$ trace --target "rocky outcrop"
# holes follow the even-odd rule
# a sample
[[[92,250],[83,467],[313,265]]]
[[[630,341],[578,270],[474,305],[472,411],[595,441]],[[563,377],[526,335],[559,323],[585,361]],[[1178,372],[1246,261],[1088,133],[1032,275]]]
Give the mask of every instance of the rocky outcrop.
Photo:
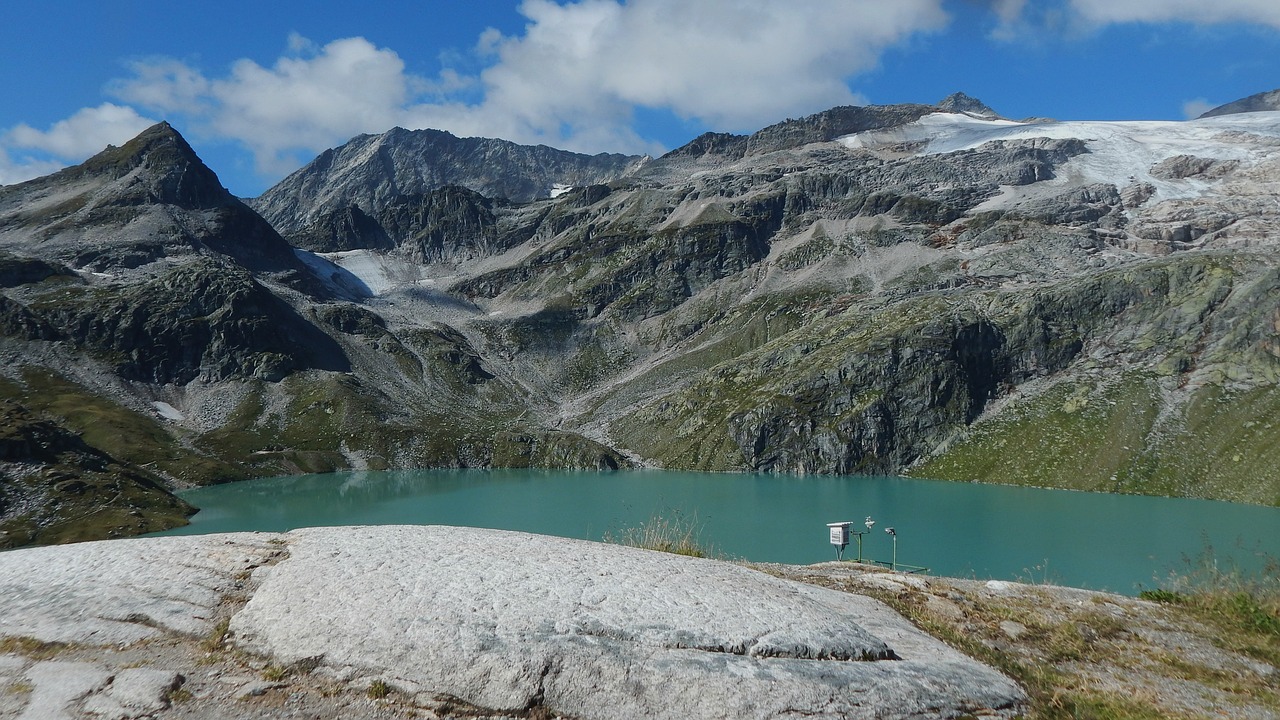
[[[125,379],[156,383],[186,383],[199,377],[206,382],[236,378],[281,379],[291,372],[312,366],[341,371],[348,367],[342,349],[240,268],[219,263],[202,261],[186,265],[134,286],[83,287],[78,293],[33,302],[32,312],[65,337],[103,356]]]
[[[1280,111],[1280,89],[1260,93],[1216,107],[1202,114],[1199,118],[1209,118],[1235,114],[1255,112]]]
[[[751,135],[747,140],[745,154],[751,156],[801,147],[808,144],[830,141],[842,136],[906,124],[938,109],[934,106],[911,104],[882,106],[841,106],[796,120],[788,120],[765,128]]]
[[[1263,720],[1274,715],[1275,700],[1267,690],[1277,669],[1243,652],[1222,648],[1221,630],[1182,606],[1050,585],[906,575],[852,562],[747,567],[592,543],[465,527],[316,528],[283,534],[248,533],[101,542],[0,553],[0,715],[15,717],[245,720],[278,714],[357,720],[416,715],[498,720],[514,717],[772,717],[913,718],[1018,717],[1050,712],[1207,716],[1229,706],[1235,717]],[[1028,688],[921,632],[925,626],[1018,675]]]
[[[500,468],[532,468],[610,471],[634,466],[632,462],[611,448],[573,433],[539,430],[531,431],[515,429],[499,432],[494,438],[492,466]]]
[[[223,188],[215,174],[205,165],[176,130],[161,122],[119,148],[111,147],[79,165],[24,183],[0,188],[0,247],[15,253],[101,272],[136,268],[162,258],[211,253],[229,257],[242,266],[256,271],[293,274],[291,279],[306,286],[305,272],[286,243],[269,225]]]
[[[0,400],[0,550],[31,544],[47,544],[132,535],[182,525],[196,509],[167,491],[163,479],[146,470],[120,461],[91,446],[53,420],[41,418],[27,407],[8,400]]]
[[[1000,118],[999,114],[980,100],[961,92],[956,92],[946,97],[936,105],[939,110],[956,113],[965,113],[986,118]]]
[[[15,671],[29,682],[29,702],[47,701],[41,709],[84,718],[115,701],[154,703],[148,714],[159,719],[217,708],[229,691],[246,701],[284,685],[210,676],[190,659],[199,655],[218,667],[224,636],[214,633],[217,616],[230,619],[226,642],[259,657],[292,687],[291,703],[346,717],[367,717],[368,703],[343,713],[345,688],[375,681],[407,708],[437,708],[445,700],[464,704],[475,718],[545,711],[580,718],[772,718],[794,713],[819,718],[1013,717],[1025,707],[1026,696],[1010,679],[931,638],[876,600],[772,577],[734,565],[617,546],[499,531],[440,527],[316,528],[281,535],[241,534],[92,543],[0,554],[0,598],[6,609],[0,640],[57,649],[60,642],[83,648],[77,662],[0,655],[0,681]],[[202,638],[206,653],[166,654],[166,647]],[[325,679],[328,711],[314,703],[305,687]],[[171,704],[164,686],[186,688],[185,702]],[[61,693],[67,682],[79,682],[79,692]],[[125,668],[115,667],[117,653],[129,659]],[[61,685],[50,675],[61,668]]]

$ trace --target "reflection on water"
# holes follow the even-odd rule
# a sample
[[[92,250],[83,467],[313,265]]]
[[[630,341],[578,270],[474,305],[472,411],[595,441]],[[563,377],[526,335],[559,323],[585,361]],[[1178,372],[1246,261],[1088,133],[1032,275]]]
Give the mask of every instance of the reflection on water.
[[[162,534],[188,534],[251,530],[280,531],[306,526],[382,524],[441,524],[499,528],[589,539],[639,524],[655,514],[694,516],[703,527],[703,539],[727,556],[762,561],[809,563],[835,558],[827,539],[826,522],[851,520],[861,530],[863,517],[873,516],[879,524],[864,540],[864,556],[888,560],[892,548],[883,528],[896,527],[900,562],[929,566],[935,574],[1044,581],[1133,593],[1212,545],[1221,562],[1237,561],[1247,568],[1261,568],[1257,552],[1280,556],[1280,509],[1195,500],[1141,497],[877,477],[807,477],[646,471],[607,473],[547,471],[434,470],[397,472],[352,472],[267,479],[199,489],[182,495],[200,509],[190,526]]]

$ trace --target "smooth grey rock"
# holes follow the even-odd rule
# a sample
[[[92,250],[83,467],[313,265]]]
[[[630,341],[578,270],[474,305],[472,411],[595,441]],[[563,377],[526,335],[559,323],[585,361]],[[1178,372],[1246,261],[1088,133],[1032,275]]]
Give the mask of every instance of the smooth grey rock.
[[[89,698],[84,704],[84,710],[109,720],[126,720],[143,717],[169,707],[169,694],[184,682],[184,678],[178,673],[150,668],[130,668],[119,672],[105,689]]]
[[[7,655],[0,655],[0,677],[8,677],[13,675],[22,669],[26,663],[25,659],[19,656],[5,654]]]
[[[235,574],[265,562],[276,550],[265,533],[191,537],[151,538],[95,542],[38,548],[0,554],[0,637],[31,637],[42,641],[109,645],[129,643],[159,635],[164,630],[191,635],[205,635],[212,627],[213,608],[224,594],[235,588]]]
[[[73,712],[75,703],[99,690],[107,683],[111,676],[107,670],[95,664],[83,662],[47,661],[37,663],[27,670],[26,676],[34,687],[27,706],[17,720],[71,720],[77,716]]]
[[[261,586],[230,626],[238,645],[286,663],[322,657],[324,664],[390,677],[495,710],[517,710],[540,704],[581,718],[760,718],[793,715],[852,718],[944,717],[982,709],[1013,715],[1026,698],[1011,680],[925,635],[885,606],[868,598],[787,581],[730,564],[596,543],[490,530],[438,527],[310,528],[289,533],[289,558],[260,572]]]

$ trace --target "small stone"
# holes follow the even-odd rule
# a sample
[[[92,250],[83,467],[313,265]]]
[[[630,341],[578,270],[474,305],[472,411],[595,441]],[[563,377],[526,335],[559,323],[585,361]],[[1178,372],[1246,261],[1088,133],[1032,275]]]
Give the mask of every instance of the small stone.
[[[1028,631],[1028,628],[1024,625],[1015,621],[1006,620],[999,623],[999,627],[1002,632],[1011,639],[1016,641]]]
[[[946,619],[959,622],[965,620],[965,614],[962,608],[950,600],[933,595],[926,595],[926,607],[933,614]]]
[[[1021,586],[1015,583],[997,580],[990,580],[985,583],[985,588],[994,595],[1006,596],[1019,595]]]

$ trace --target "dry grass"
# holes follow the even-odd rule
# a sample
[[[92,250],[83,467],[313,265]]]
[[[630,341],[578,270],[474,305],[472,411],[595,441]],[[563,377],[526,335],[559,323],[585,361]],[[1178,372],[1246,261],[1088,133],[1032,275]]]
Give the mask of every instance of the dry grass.
[[[1029,720],[1127,719],[1140,720],[1227,717],[1270,718],[1280,711],[1280,678],[1273,658],[1277,639],[1276,594],[1267,587],[1280,582],[1275,567],[1245,582],[1234,572],[1208,586],[1205,581],[1150,593],[1159,605],[1117,595],[1038,585],[993,589],[985,581],[929,577],[922,588],[904,582],[895,590],[881,578],[863,580],[862,575],[887,575],[880,570],[831,565],[810,568],[760,567],[780,576],[875,597],[894,608],[926,632],[1013,678],[1027,691],[1029,701],[1025,717]]]
[[[29,637],[5,637],[0,639],[0,654],[15,654],[38,660],[49,660],[72,648],[69,644],[55,642],[48,642]]]
[[[1221,648],[1246,655],[1280,668],[1280,560],[1263,555],[1263,570],[1255,573],[1242,572],[1237,566],[1220,562],[1209,545],[1199,556],[1185,561],[1188,570],[1168,576],[1159,588],[1142,592],[1141,598],[1161,603],[1215,628],[1215,642]]]
[[[391,692],[391,688],[387,683],[380,679],[375,679],[369,686],[366,692],[367,696],[372,699],[383,699],[389,696]]]
[[[610,543],[700,558],[715,557],[714,548],[703,543],[701,537],[702,526],[695,515],[689,516],[676,511],[667,516],[656,513],[637,527],[625,528],[616,533],[612,532],[606,533],[603,540]]]

